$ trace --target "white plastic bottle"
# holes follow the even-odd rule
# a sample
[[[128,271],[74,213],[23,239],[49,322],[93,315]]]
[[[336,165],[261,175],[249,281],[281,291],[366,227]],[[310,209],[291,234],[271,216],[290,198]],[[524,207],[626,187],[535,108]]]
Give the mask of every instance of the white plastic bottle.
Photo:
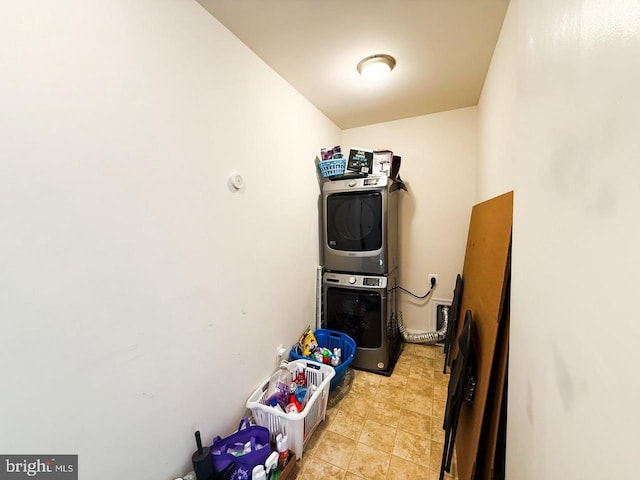
[[[283,470],[288,462],[288,439],[287,435],[285,435],[278,433],[276,437],[276,445],[279,457],[278,460],[278,466],[281,471]]]
[[[252,480],[265,480],[267,479],[266,474],[266,472],[263,465],[258,465],[253,468],[252,473]]]

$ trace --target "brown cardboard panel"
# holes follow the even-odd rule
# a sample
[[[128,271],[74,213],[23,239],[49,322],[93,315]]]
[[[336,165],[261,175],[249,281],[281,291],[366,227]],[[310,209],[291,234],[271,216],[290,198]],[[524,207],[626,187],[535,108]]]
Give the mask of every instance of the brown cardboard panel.
[[[477,385],[473,404],[462,406],[455,443],[458,465],[459,480],[472,480],[475,470],[496,345],[499,323],[502,317],[507,277],[511,235],[513,203],[513,191],[473,206],[463,269],[464,290],[462,299],[461,314],[471,309],[477,329]],[[454,359],[458,350],[453,349]]]
[[[500,428],[505,426],[500,425],[500,421],[507,421],[501,415],[506,399],[505,395],[508,358],[509,336],[509,302],[507,297],[498,336],[490,385],[477,458],[476,479],[481,480],[497,480],[494,471],[503,471],[503,467],[496,469],[496,463],[504,460],[504,452],[499,452],[498,439]]]

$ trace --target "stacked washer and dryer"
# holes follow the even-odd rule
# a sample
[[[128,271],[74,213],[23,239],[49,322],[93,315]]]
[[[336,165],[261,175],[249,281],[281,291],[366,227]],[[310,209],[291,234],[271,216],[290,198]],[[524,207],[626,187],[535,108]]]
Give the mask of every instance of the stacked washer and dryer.
[[[396,292],[398,272],[398,184],[385,176],[369,176],[324,182],[322,197],[324,269],[322,279],[322,327],[346,333],[355,340],[357,347],[352,367],[390,376],[399,354],[401,344],[398,329]]]

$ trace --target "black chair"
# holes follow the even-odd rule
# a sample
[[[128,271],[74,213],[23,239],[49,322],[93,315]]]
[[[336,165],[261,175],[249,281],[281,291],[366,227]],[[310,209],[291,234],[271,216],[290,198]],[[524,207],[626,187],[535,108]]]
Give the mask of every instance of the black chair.
[[[461,275],[458,273],[456,280],[451,307],[450,306],[449,313],[448,324],[445,338],[444,349],[445,357],[443,369],[443,373],[446,373],[448,366],[451,366],[451,348],[457,333],[459,319],[462,300],[463,282]]]
[[[443,426],[445,431],[443,453],[439,480],[443,480],[445,471],[450,472],[454,446],[460,412],[464,402],[472,403],[476,384],[476,330],[470,309],[469,309],[465,314],[465,318],[462,330],[458,340],[459,350],[458,355],[453,362],[448,388],[448,395]]]

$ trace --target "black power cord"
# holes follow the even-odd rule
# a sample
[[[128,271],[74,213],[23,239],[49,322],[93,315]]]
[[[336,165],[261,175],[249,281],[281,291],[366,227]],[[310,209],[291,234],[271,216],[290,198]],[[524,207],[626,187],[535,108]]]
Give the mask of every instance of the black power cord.
[[[425,294],[421,296],[417,295],[406,289],[398,285],[396,288],[418,299],[423,299],[429,296],[432,292],[436,284],[436,279],[433,277],[430,279],[431,285],[429,289]]]

